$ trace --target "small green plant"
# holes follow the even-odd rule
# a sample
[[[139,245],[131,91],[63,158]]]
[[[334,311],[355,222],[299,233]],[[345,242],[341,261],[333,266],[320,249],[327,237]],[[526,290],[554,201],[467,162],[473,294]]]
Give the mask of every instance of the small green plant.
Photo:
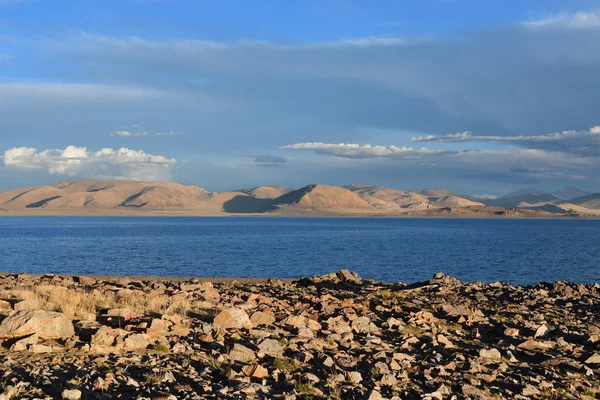
[[[314,387],[309,384],[300,383],[296,385],[296,390],[300,393],[311,395],[316,394],[316,391]],[[307,396],[304,398],[306,399],[309,397]]]
[[[383,378],[383,374],[379,372],[373,372],[371,376],[372,376],[373,380],[378,381],[382,379]]]
[[[161,381],[161,377],[157,374],[151,374],[147,376],[146,380],[146,384],[148,385],[152,385],[157,384]]]
[[[297,361],[293,359],[286,359],[276,358],[274,361],[273,365],[275,369],[286,372],[293,372],[299,369],[299,366]]]
[[[378,291],[376,295],[380,298],[384,300],[390,299],[392,297],[392,293],[389,289],[386,289]]]
[[[169,353],[170,350],[168,346],[161,344],[154,344],[152,347],[153,350],[158,352],[165,353]]]

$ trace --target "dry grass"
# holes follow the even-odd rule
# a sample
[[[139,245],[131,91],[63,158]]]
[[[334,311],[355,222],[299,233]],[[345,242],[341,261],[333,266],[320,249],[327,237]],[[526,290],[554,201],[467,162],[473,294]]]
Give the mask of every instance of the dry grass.
[[[97,314],[101,309],[120,308],[129,308],[134,312],[140,314],[158,313],[171,315],[175,314],[186,315],[191,308],[190,300],[185,296],[149,295],[141,291],[102,291],[95,289],[88,291],[81,289],[75,289],[52,285],[41,285],[43,286],[20,287],[0,293],[0,298],[27,300],[39,303],[39,308],[49,311],[59,311],[73,319],[83,319]]]

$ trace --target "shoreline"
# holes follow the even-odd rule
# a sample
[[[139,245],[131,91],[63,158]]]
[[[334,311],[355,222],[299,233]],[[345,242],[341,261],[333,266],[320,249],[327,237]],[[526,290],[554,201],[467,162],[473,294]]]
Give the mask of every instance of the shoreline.
[[[557,219],[580,220],[593,220],[600,219],[600,214],[585,214],[581,215],[573,214],[529,213],[502,215],[487,213],[481,215],[473,214],[439,214],[417,213],[412,214],[394,213],[361,214],[351,213],[313,213],[293,214],[271,213],[205,213],[207,214],[189,212],[137,211],[111,212],[107,211],[91,212],[87,211],[79,212],[55,210],[41,211],[6,211],[0,210],[0,217],[158,217],[170,217],[223,218],[234,218],[239,217],[258,218],[262,217],[267,218],[348,218],[417,219],[421,218],[426,219]]]
[[[194,399],[267,399],[291,400],[360,399],[375,400],[471,398],[525,399],[555,397],[590,400],[600,395],[600,384],[596,377],[600,372],[600,286],[555,282],[520,288],[504,282],[467,282],[439,273],[429,280],[410,284],[384,284],[345,271],[295,280],[268,279],[247,281],[212,278],[161,278],[141,280],[129,276],[106,280],[99,276],[0,274],[0,356],[3,360],[4,385],[0,387],[0,398],[60,398],[74,400],[103,397],[107,395],[157,400]]]

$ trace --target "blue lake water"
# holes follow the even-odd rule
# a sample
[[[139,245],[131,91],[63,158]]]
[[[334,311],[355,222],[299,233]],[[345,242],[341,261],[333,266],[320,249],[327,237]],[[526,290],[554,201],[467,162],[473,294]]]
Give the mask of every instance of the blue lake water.
[[[600,282],[600,220],[520,219],[436,219],[228,217],[0,217],[0,271],[14,272],[72,274],[237,277],[298,277],[326,273],[345,268],[358,272],[361,276],[384,281],[414,282],[428,279],[438,271],[466,280],[507,281],[517,284],[530,284],[561,279],[587,283]]]

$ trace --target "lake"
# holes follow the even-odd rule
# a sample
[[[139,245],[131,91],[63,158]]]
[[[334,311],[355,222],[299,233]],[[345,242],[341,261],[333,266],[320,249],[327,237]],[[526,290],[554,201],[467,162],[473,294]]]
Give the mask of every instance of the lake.
[[[191,276],[214,277],[272,277],[291,278],[331,272],[344,268],[358,272],[361,277],[391,282],[414,282],[428,279],[438,271],[469,281],[507,281],[517,284],[534,284],[542,281],[565,280],[588,283],[600,282],[600,220],[530,219],[382,218],[303,218],[257,217],[0,217],[0,271],[14,272],[70,274]]]

